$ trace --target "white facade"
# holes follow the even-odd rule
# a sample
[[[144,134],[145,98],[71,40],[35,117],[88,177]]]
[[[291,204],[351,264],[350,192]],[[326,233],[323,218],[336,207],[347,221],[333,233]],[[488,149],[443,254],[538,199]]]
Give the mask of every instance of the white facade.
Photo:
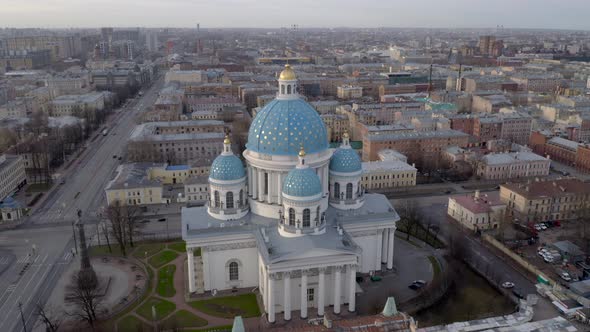
[[[268,321],[274,323],[279,313],[288,321],[296,309],[302,318],[323,316],[329,305],[336,314],[344,310],[355,311],[356,275],[393,268],[394,234],[399,217],[384,195],[365,194],[360,185],[361,169],[350,171],[343,164],[333,166],[344,171],[332,171],[332,150],[328,149],[327,141],[309,149],[311,153],[307,153],[302,141],[300,153],[268,153],[255,150],[251,141],[242,155],[246,164],[244,174],[238,169],[245,166],[231,154],[229,139],[225,140],[223,153],[213,162],[209,179],[210,195],[208,207],[182,208],[182,233],[187,246],[189,293],[201,293],[242,288],[258,288]],[[279,92],[274,107],[290,106],[273,113],[273,108],[265,111],[268,117],[279,117],[280,112],[306,112],[307,110],[291,109],[292,105],[301,105],[295,73],[287,66],[279,78]],[[275,129],[272,125],[261,130],[262,139],[272,142],[295,135]],[[247,192],[247,201],[239,209],[229,210],[224,195],[231,191],[234,201],[241,190]],[[292,126],[308,129],[320,125],[326,131],[320,117],[312,109],[311,118],[302,118]],[[338,182],[352,185],[351,192],[344,191],[339,195],[331,194]],[[193,255],[196,248],[201,248],[201,256]],[[280,147],[278,143],[269,147],[274,151]],[[299,130],[285,125],[285,129]],[[219,198],[214,198],[217,190]]]

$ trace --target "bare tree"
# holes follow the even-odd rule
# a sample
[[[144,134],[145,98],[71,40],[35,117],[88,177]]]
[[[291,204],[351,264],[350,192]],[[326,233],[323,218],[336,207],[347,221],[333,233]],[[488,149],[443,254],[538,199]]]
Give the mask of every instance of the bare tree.
[[[92,280],[86,276],[88,274],[73,274],[71,282],[66,288],[66,299],[74,305],[74,310],[68,313],[69,315],[87,323],[88,323],[92,330],[94,330],[95,325],[99,318],[99,313],[102,307],[104,296],[104,288],[100,281]]]
[[[419,215],[415,200],[406,200],[404,207],[400,211],[400,219],[402,228],[404,228],[406,232],[406,240],[409,240],[411,234],[417,229],[419,221]]]
[[[62,322],[62,314],[64,313],[54,310],[50,309],[46,310],[41,304],[37,303],[36,306],[36,312],[40,318],[44,326],[45,324],[45,330],[48,332],[57,332]]]
[[[113,204],[109,205],[107,209],[107,214],[111,227],[112,233],[116,240],[119,245],[122,255],[126,257],[126,246],[127,242],[126,231],[126,223],[124,213],[121,202],[117,200],[113,202]]]
[[[110,243],[109,230],[107,223],[103,222],[100,223],[106,242],[109,250],[109,253],[112,253],[112,248]]]

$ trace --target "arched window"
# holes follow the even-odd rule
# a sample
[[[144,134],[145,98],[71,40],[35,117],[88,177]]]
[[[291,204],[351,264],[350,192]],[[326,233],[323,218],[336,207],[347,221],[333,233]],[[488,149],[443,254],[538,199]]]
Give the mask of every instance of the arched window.
[[[243,190],[241,189],[239,193],[239,203],[238,203],[240,207],[242,207],[244,203],[243,198]]]
[[[291,85],[287,85],[287,94],[291,94]]]
[[[348,183],[346,186],[346,199],[352,199],[353,187],[352,183]]]
[[[239,270],[238,263],[236,262],[231,262],[229,265],[229,280],[231,281],[238,280],[239,278]]]
[[[294,226],[295,224],[295,210],[293,208],[289,208],[289,224],[290,226]]]
[[[225,204],[228,209],[234,208],[234,203],[233,192],[230,191],[226,193],[226,204]]]
[[[215,191],[214,194],[214,206],[216,207],[220,207],[220,195],[218,191]]]
[[[303,227],[310,227],[310,209],[304,209],[303,212]]]
[[[340,186],[338,182],[337,181],[334,185],[334,198],[339,199],[340,197]]]

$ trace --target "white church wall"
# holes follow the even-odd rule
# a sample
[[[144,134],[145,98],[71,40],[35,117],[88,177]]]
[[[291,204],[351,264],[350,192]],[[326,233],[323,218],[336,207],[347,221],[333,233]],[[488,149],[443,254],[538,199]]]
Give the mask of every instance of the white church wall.
[[[357,237],[353,237],[354,242],[361,247],[362,251],[359,264],[361,273],[369,273],[370,271],[381,270],[381,266],[377,264],[377,258],[381,256],[381,251],[378,247],[377,241],[382,242],[381,238],[380,233],[378,234],[361,236]]]
[[[222,290],[230,289],[234,287],[242,288],[247,287],[254,287],[258,286],[258,267],[257,256],[258,258],[257,248],[253,247],[251,248],[243,248],[231,250],[209,251],[203,252],[207,256],[206,260],[209,264],[208,271],[209,285],[211,291],[213,289]],[[238,281],[229,281],[229,262],[236,261],[239,268]]]

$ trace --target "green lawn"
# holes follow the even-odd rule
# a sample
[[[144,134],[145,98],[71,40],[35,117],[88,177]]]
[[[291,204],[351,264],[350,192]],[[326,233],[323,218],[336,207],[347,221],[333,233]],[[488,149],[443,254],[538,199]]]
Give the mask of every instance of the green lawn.
[[[178,257],[178,253],[175,252],[170,250],[164,250],[149,258],[148,263],[149,261],[149,264],[156,268],[158,268],[166,264],[167,264],[173,260]]]
[[[179,242],[175,243],[171,243],[167,245],[168,249],[171,249],[178,252],[182,253],[186,252],[186,246],[185,242]]]
[[[95,246],[90,247],[89,251],[89,255],[92,256],[111,255],[118,256],[122,256],[122,254],[119,245],[115,244],[111,244],[112,253],[110,252],[108,247],[107,245]]]
[[[28,192],[44,192],[50,189],[51,188],[51,184],[43,183],[33,183],[35,184],[30,184],[26,189],[25,191]]]
[[[136,331],[150,331],[153,329],[150,325],[146,324],[140,320],[140,319],[132,315],[128,315],[120,320],[117,324],[117,327],[118,331],[127,331],[131,332]]]
[[[176,292],[174,286],[174,274],[176,269],[175,265],[171,264],[163,267],[158,270],[158,284],[156,288],[158,295],[165,297],[173,297]]]
[[[160,299],[153,297],[149,298],[149,299],[136,309],[136,313],[144,318],[149,321],[153,321],[152,312],[152,306],[155,306],[157,319],[160,320],[165,317],[171,313],[176,309],[176,305],[172,302]]]
[[[133,254],[134,257],[141,259],[146,258],[146,251],[147,253],[147,257],[153,256],[155,254],[161,251],[166,246],[162,243],[147,243],[141,245],[137,247]]]
[[[439,263],[437,259],[433,256],[428,256],[428,258],[432,265],[434,274],[433,279],[437,279],[440,276],[441,272],[441,268]]]
[[[179,310],[172,315],[167,319],[160,324],[160,326],[166,329],[182,328],[199,327],[205,326],[208,324],[207,320],[197,316],[192,313],[185,310]]]
[[[223,297],[191,302],[188,304],[200,311],[213,316],[227,318],[232,318],[238,315],[240,315],[245,318],[250,317],[260,316],[260,311],[254,294],[244,294],[240,295]]]

